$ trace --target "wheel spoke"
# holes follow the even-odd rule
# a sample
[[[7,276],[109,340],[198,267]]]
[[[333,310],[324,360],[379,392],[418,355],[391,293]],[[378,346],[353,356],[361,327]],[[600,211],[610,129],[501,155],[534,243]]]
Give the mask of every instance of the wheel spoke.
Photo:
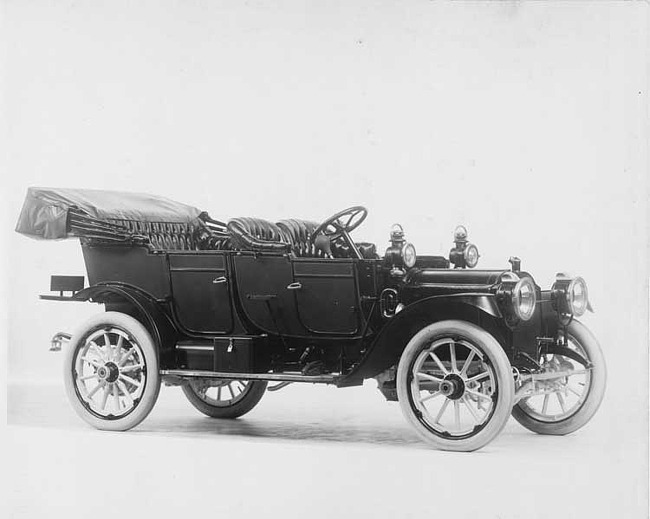
[[[129,404],[129,406],[133,406],[134,401],[131,395],[128,391],[124,383],[118,380],[116,384],[119,389],[126,398]]]
[[[458,372],[456,355],[455,344],[454,342],[450,342],[449,347],[450,351],[451,369],[452,373],[456,373]]]
[[[105,410],[105,409],[109,394],[108,386],[105,383],[104,387],[103,398],[102,396],[101,407],[102,411]]]
[[[94,341],[90,341],[89,346],[91,348],[95,351],[102,361],[106,362],[108,360],[107,358],[104,354],[101,349]]]
[[[564,375],[568,377],[569,377],[577,375],[583,375],[591,371],[591,368],[587,368],[589,369],[572,370],[571,369],[567,375]]]
[[[109,334],[105,332],[103,335],[106,349],[107,360],[111,360],[114,358],[113,355],[114,354],[113,349],[111,345],[110,339],[108,335]]]
[[[475,397],[487,400],[492,401],[492,397],[488,395],[478,392],[467,389],[466,388],[466,393],[475,396]]]
[[[124,364],[135,352],[135,348],[131,348],[124,357],[123,356],[117,364],[120,369]]]
[[[415,375],[419,378],[421,378],[439,383],[443,381],[443,379],[421,372],[419,372]]]
[[[84,376],[79,378],[80,381],[83,381],[95,378],[98,378],[96,373],[94,373],[91,375]]]
[[[422,403],[438,396],[442,395],[443,394],[439,391],[436,391],[422,398],[420,398],[420,402]]]
[[[445,399],[445,400],[440,409],[433,423],[438,424],[440,420],[450,401],[449,399]]]
[[[141,383],[138,381],[128,376],[124,375],[121,373],[120,372],[119,378],[123,380],[132,384],[138,388],[140,387]]]
[[[444,366],[440,360],[435,353],[431,352],[429,352],[430,357],[431,357],[445,375],[449,375],[449,372]]]
[[[564,399],[559,391],[555,393],[559,402],[563,413],[566,413],[566,409]]]
[[[485,371],[470,378],[466,380],[466,383],[469,383],[478,381],[489,376],[489,372]]]
[[[124,339],[122,335],[118,335],[118,340],[114,351],[114,355],[113,357],[116,362],[119,362],[122,354],[122,347],[123,341]]]
[[[121,406],[119,396],[119,392],[117,386],[118,385],[113,384],[112,387],[114,398],[116,409],[118,413],[121,411]]]
[[[454,404],[455,422],[455,426],[457,430],[460,430],[460,404],[458,400],[454,400]]]
[[[98,368],[102,366],[102,364],[97,361],[86,356],[82,356],[81,359],[81,360],[90,364],[93,366]]]
[[[227,385],[228,391],[229,391],[231,395],[231,399],[234,399],[235,397],[235,396],[232,389],[230,381]]]
[[[133,365],[125,366],[120,368],[120,373],[135,371],[139,371],[143,369],[145,365],[141,364],[135,364]]]
[[[574,388],[567,384],[566,389],[571,392],[579,398],[583,397],[582,396],[582,394],[577,392]]]
[[[461,377],[465,377],[466,375],[467,370],[469,367],[475,355],[475,351],[471,349],[470,353],[466,359],[462,368],[460,374]]]
[[[550,395],[548,392],[544,397],[542,409],[542,414],[546,414],[547,412],[548,404],[550,399]]]
[[[97,391],[106,385],[106,383],[105,381],[101,381],[101,382],[90,391],[89,391],[86,398],[90,400]]]
[[[466,395],[464,395],[461,400],[465,405],[474,419],[477,424],[478,424],[482,421],[478,415],[471,405],[471,402],[467,399]]]

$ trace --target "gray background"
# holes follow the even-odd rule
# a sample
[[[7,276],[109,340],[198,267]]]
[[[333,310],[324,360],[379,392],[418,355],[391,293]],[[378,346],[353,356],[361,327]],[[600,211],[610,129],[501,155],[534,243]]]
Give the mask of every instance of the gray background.
[[[635,2],[442,3],[413,1],[287,2],[2,2],[2,135],[3,243],[1,287],[9,427],[4,428],[10,517],[35,517],[55,504],[74,518],[90,511],[99,518],[116,511],[168,514],[202,510],[242,515],[330,517],[336,513],[395,517],[444,511],[489,517],[643,517],[647,511],[648,155],[648,3]],[[542,287],[549,287],[558,270],[585,276],[596,313],[583,319],[600,339],[608,363],[609,385],[601,410],[586,428],[568,438],[542,438],[511,423],[499,439],[478,454],[462,455],[429,451],[414,438],[394,404],[384,403],[373,382],[348,390],[295,385],[267,398],[249,417],[223,429],[195,414],[173,388],[164,390],[158,407],[143,427],[125,436],[92,432],[73,416],[62,395],[61,358],[46,351],[53,332],[73,328],[99,309],[93,306],[38,302],[37,295],[48,291],[50,274],[83,274],[84,269],[78,242],[39,243],[11,232],[29,185],[115,189],[155,193],[200,207],[218,219],[249,215],[275,220],[288,216],[320,220],[345,207],[362,203],[371,213],[354,238],[374,242],[384,251],[390,225],[399,220],[420,253],[448,253],[455,224],[464,223],[481,251],[481,267],[507,267],[508,256],[517,254]]]

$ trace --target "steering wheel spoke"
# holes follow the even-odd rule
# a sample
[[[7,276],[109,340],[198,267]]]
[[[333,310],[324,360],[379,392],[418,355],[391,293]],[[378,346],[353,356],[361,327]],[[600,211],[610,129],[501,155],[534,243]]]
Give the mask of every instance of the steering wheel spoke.
[[[337,213],[324,221],[312,234],[312,241],[320,232],[327,237],[331,243],[342,237],[346,243],[357,258],[361,259],[362,255],[354,243],[349,234],[361,224],[365,219],[367,215],[367,211],[365,207],[359,206],[355,206]]]

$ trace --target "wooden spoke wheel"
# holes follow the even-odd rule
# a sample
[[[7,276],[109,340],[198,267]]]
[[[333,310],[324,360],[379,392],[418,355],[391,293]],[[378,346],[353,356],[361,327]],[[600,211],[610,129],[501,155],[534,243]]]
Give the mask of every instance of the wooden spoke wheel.
[[[398,368],[397,379],[398,399],[406,419],[426,442],[442,450],[469,451],[479,449],[494,439],[504,427],[510,415],[514,399],[514,386],[511,367],[507,357],[498,342],[488,333],[473,324],[461,321],[444,321],[427,326],[413,337],[403,352]]]
[[[267,382],[263,381],[223,380],[193,379],[183,386],[183,390],[190,403],[198,410],[209,417],[218,418],[236,418],[243,415],[253,409],[260,401],[266,389]]]
[[[64,361],[64,378],[67,394],[73,408],[81,418],[98,429],[121,431],[135,427],[149,414],[157,399],[160,387],[157,352],[152,339],[145,327],[133,317],[117,312],[107,312],[89,319],[72,337]]]
[[[562,354],[542,355],[540,362],[541,367],[549,373],[560,371],[570,373],[566,376],[541,383],[543,387],[534,395],[520,400],[513,409],[513,417],[522,425],[532,431],[540,434],[557,435],[569,434],[584,426],[595,414],[603,398],[606,384],[606,371],[603,354],[597,341],[588,329],[579,322],[574,321],[568,326],[566,347],[588,361],[589,366],[585,367],[572,358]]]

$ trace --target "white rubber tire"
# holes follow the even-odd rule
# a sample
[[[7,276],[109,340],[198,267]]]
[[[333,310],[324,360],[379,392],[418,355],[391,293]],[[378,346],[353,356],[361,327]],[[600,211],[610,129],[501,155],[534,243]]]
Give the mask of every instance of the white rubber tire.
[[[511,365],[503,349],[493,336],[476,325],[464,321],[450,320],[435,323],[425,327],[412,337],[401,356],[397,373],[397,392],[400,405],[405,418],[423,440],[437,449],[453,451],[472,451],[482,448],[493,440],[502,430],[510,417],[514,400],[514,384]],[[466,438],[450,439],[437,434],[423,423],[413,408],[411,390],[411,369],[420,352],[434,341],[448,337],[465,340],[481,350],[488,358],[494,370],[497,386],[497,396],[494,410],[488,422],[475,434]]]
[[[141,323],[131,316],[117,312],[106,312],[92,317],[74,332],[65,352],[63,367],[63,374],[67,396],[75,412],[87,423],[100,430],[119,431],[129,430],[143,421],[151,411],[158,397],[161,383],[159,371],[157,349],[149,333]],[[144,356],[146,379],[145,386],[142,395],[135,408],[123,417],[110,419],[103,418],[89,410],[84,404],[76,388],[75,362],[78,349],[84,346],[86,338],[95,331],[106,327],[112,327],[120,329],[127,333],[139,346]]]

